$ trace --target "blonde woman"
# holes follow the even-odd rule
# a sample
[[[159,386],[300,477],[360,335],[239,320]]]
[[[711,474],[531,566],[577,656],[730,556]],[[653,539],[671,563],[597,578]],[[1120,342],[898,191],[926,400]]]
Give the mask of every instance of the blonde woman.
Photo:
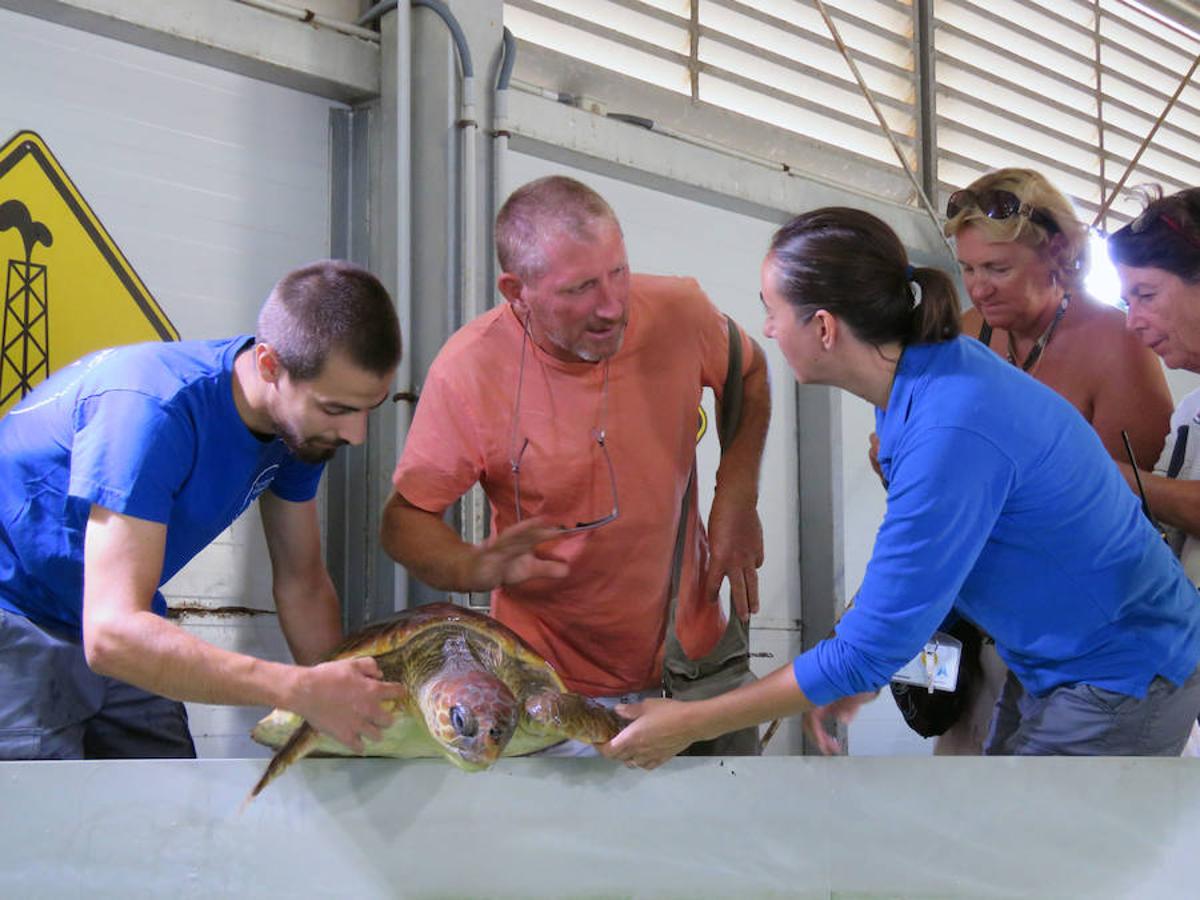
[[[1126,431],[1140,468],[1149,470],[1157,459],[1168,430],[1173,405],[1162,369],[1151,352],[1126,329],[1124,313],[1089,296],[1082,283],[1087,271],[1088,232],[1066,197],[1038,171],[1009,167],[988,173],[949,197],[945,233],[954,238],[966,288],[973,307],[963,315],[963,332],[977,337],[1000,355],[1067,399],[1092,424],[1109,454],[1119,461],[1127,460],[1121,432]],[[985,642],[980,659],[985,674],[961,719],[936,741],[935,754],[980,754],[994,701],[1006,674],[991,644]]]
[[[963,317],[963,333],[980,336],[994,351],[1068,399],[1095,428],[1111,457],[1127,460],[1120,431],[1127,431],[1140,467],[1150,470],[1162,448],[1173,406],[1162,368],[1151,352],[1126,328],[1125,313],[1088,295],[1082,283],[1087,271],[1088,234],[1066,197],[1035,170],[1008,168],[988,173],[949,197],[945,232],[954,239],[971,307]]]

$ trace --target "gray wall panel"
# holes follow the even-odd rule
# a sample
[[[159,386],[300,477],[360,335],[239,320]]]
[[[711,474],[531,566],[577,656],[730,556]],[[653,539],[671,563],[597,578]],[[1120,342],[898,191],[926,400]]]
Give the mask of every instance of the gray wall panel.
[[[290,267],[329,253],[329,101],[13,13],[0,11],[0,139],[24,128],[39,132],[185,338],[220,336],[252,328],[257,307],[276,278]]]

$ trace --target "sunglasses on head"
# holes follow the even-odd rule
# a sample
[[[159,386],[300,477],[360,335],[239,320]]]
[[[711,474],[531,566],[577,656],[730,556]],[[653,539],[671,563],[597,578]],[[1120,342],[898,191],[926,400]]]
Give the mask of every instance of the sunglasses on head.
[[[1148,208],[1125,227],[1133,234],[1141,234],[1154,224],[1159,221],[1195,247],[1200,248],[1200,234],[1193,235],[1180,221],[1166,213],[1161,206]]]
[[[1018,216],[1025,216],[1053,233],[1060,232],[1059,228],[1051,216],[1023,201],[1010,191],[1002,189],[994,189],[977,192],[967,189],[961,189],[952,193],[947,201],[946,214],[948,219],[952,219],[965,209],[976,208],[990,219],[1003,220]]]

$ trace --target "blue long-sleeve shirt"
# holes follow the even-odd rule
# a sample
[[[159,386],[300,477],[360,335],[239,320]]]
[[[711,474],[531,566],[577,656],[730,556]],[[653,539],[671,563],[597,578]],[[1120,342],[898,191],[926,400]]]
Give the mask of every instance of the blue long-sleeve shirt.
[[[1038,696],[1062,684],[1081,682],[1140,697],[1157,674],[1182,684],[1200,661],[1200,598],[1166,545],[1149,522],[1092,428],[1066,400],[969,338],[909,347],[900,360],[886,410],[876,410],[880,465],[888,484],[887,510],[854,605],[841,619],[835,635],[795,659],[793,669],[799,688],[816,704],[880,687],[917,652],[953,608],[994,637],[999,654],[1028,691]]]

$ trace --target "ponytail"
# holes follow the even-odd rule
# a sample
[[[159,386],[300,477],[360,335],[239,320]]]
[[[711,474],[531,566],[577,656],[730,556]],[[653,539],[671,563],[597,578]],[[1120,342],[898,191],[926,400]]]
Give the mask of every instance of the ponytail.
[[[822,307],[846,324],[860,340],[875,346],[945,341],[959,335],[959,306],[954,284],[946,273],[930,267],[915,268],[909,265],[905,248],[893,230],[876,216],[861,210],[831,206],[799,215],[779,229],[771,240],[768,256],[774,269],[776,286],[785,299],[804,314]]]
[[[934,268],[908,266],[910,286],[914,299],[911,333],[905,343],[933,343],[948,340],[960,334],[960,314],[958,298],[954,283],[944,271]]]

